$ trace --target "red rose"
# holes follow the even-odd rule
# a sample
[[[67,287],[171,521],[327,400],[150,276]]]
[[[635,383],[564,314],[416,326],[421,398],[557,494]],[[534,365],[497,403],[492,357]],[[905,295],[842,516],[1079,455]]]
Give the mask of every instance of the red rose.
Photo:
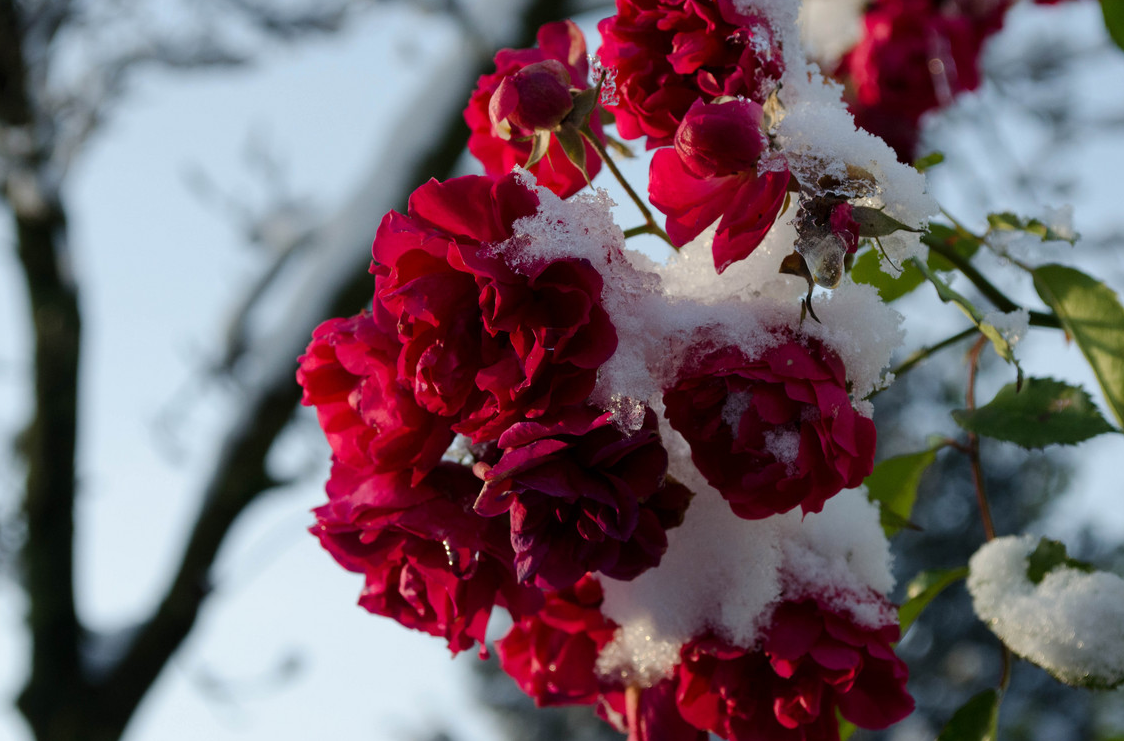
[[[504,455],[484,476],[485,485],[474,507],[479,514],[493,516],[510,511],[512,543],[518,580],[556,589],[569,586],[587,572],[597,571],[616,579],[627,580],[658,564],[667,546],[665,530],[680,523],[691,494],[682,485],[664,480],[669,458],[660,442],[656,415],[649,408],[642,428],[627,435],[611,425],[610,414],[591,407],[575,407],[548,421],[517,422],[498,439]]]
[[[328,485],[329,503],[315,510],[318,522],[311,530],[344,568],[366,574],[366,584],[359,603],[370,612],[393,618],[404,626],[445,638],[454,654],[484,641],[487,622],[494,604],[504,606],[519,616],[533,612],[542,603],[539,592],[517,584],[510,566],[512,557],[504,520],[482,518],[471,511],[471,503],[480,485],[467,467],[447,463],[439,465],[417,486],[402,474],[368,475],[337,463]]]
[[[572,106],[569,89],[587,89],[589,72],[585,42],[580,30],[571,20],[543,25],[537,35],[538,47],[531,49],[503,49],[495,55],[496,73],[480,77],[463,116],[471,131],[468,147],[490,175],[507,175],[513,167],[526,165],[532,152],[530,136],[535,129],[551,129],[560,122]],[[586,186],[585,176],[569,160],[557,139],[552,136],[546,156],[529,168],[540,184],[565,198]],[[591,178],[599,172],[601,163],[594,147],[585,142],[586,170]],[[594,114],[589,122],[596,136],[603,139],[600,118]],[[559,73],[566,73],[566,98],[561,97],[561,77]],[[560,67],[541,65],[550,61],[560,63]]]
[[[719,104],[696,102],[686,114],[675,138],[675,149],[666,148],[656,152],[650,166],[649,194],[652,205],[668,216],[666,230],[673,244],[678,247],[690,242],[714,222],[719,221],[712,248],[716,270],[721,273],[731,264],[748,256],[763,240],[783,207],[790,178],[788,171],[757,173],[757,160],[765,145],[760,129],[762,110],[755,102],[735,100]]]
[[[983,41],[1000,27],[1005,6],[999,2],[981,16],[946,9],[933,0],[878,0],[870,5],[865,13],[863,38],[841,61],[837,73],[849,79],[853,94],[852,108],[857,124],[886,140],[906,163],[912,161],[921,117],[925,112],[949,104],[956,95],[977,88],[980,82],[978,61]]]
[[[760,156],[767,147],[767,140],[761,129],[764,113],[761,106],[749,100],[733,99],[718,103],[708,104],[698,101],[689,110],[677,130],[674,141],[675,150],[686,167],[698,178],[711,178],[755,170]]]
[[[763,102],[784,73],[780,50],[768,27],[759,20],[739,13],[730,0],[617,0],[617,15],[604,20],[598,25],[604,42],[598,53],[604,66],[616,68],[619,104],[612,107],[620,136],[628,140],[647,136],[649,149],[670,144],[682,118],[697,100],[709,101],[727,95]]]
[[[569,91],[571,80],[565,65],[553,58],[527,66],[503,79],[491,98],[489,104],[489,115],[494,131],[503,139],[533,136],[537,130],[551,130],[558,126],[573,108],[573,100]]]
[[[826,500],[843,489],[858,486],[872,469],[875,446],[874,423],[854,410],[847,392],[845,368],[837,355],[813,338],[795,338],[782,332],[781,343],[751,358],[734,346],[704,353],[681,372],[677,381],[663,393],[667,419],[690,443],[693,461],[702,475],[729,501],[735,514],[748,519],[759,519],[800,506],[804,512],[820,512]]]
[[[539,261],[514,270],[490,248],[511,237],[514,220],[537,212],[538,198],[515,174],[500,178],[471,176],[423,185],[411,197],[407,215],[390,212],[380,225],[373,247],[376,299],[395,319],[404,347],[399,363],[399,375],[413,385],[416,397],[429,409],[459,418],[452,429],[470,436],[475,443],[497,439],[512,423],[585,401],[594,388],[598,368],[615,352],[618,337],[601,302],[602,278],[587,261],[573,258]]]
[[[299,360],[297,379],[304,389],[303,404],[316,407],[320,423],[335,456],[347,465],[380,473],[410,470],[415,483],[437,464],[453,439],[452,419],[432,414],[419,406],[409,386],[398,381],[397,362],[402,348],[389,317],[382,311],[375,315],[364,312],[351,318],[327,320],[316,329],[307,351]]]
[[[545,605],[538,611],[515,623],[507,635],[496,644],[501,668],[515,680],[518,686],[540,706],[587,704],[595,704],[601,692],[601,682],[595,670],[596,660],[601,649],[611,641],[617,626],[599,612],[603,597],[599,581],[587,575],[570,587],[546,595]]]
[[[695,728],[705,729],[731,741],[839,741],[836,712],[861,728],[882,729],[902,719],[913,710],[914,704],[905,687],[908,670],[891,648],[900,635],[896,624],[873,629],[861,626],[812,599],[778,605],[760,648],[754,651],[735,647],[712,635],[695,639],[682,648],[682,661],[677,671],[677,703],[683,718]]]

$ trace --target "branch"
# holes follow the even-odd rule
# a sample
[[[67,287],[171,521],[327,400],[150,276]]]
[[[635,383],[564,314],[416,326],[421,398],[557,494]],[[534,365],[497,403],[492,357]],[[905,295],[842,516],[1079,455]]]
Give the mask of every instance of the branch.
[[[26,485],[22,505],[27,535],[19,557],[29,604],[27,620],[31,638],[31,671],[17,704],[37,734],[80,732],[70,719],[56,712],[57,697],[80,691],[82,679],[79,662],[80,629],[74,603],[73,552],[78,372],[81,328],[77,288],[72,279],[66,253],[66,217],[57,192],[37,170],[42,154],[32,148],[21,159],[18,175],[8,174],[2,196],[10,200],[19,261],[26,285],[33,346],[33,414],[23,438],[22,454],[26,465]],[[12,0],[0,0],[0,126],[26,126],[34,121],[35,107],[31,96],[24,34],[30,25]]]
[[[73,511],[75,496],[75,462],[78,374],[81,325],[76,288],[68,276],[61,247],[65,238],[65,218],[60,204],[55,203],[44,213],[37,216],[17,215],[18,253],[26,282],[34,335],[34,416],[25,435],[26,489],[23,507],[27,531],[21,559],[29,603],[28,623],[32,639],[32,663],[30,676],[18,705],[38,734],[46,724],[58,724],[53,707],[59,694],[74,691],[80,681],[78,650],[80,632],[74,604],[73,577]]]

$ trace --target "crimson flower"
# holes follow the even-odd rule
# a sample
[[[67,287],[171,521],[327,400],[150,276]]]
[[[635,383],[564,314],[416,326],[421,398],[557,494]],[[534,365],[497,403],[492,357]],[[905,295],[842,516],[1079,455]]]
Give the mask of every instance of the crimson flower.
[[[675,147],[662,149],[655,153],[650,167],[649,194],[652,204],[667,216],[666,232],[676,248],[689,242],[718,220],[712,250],[716,269],[720,274],[731,264],[746,257],[761,243],[783,207],[790,178],[788,170],[758,173],[757,162],[766,145],[761,127],[762,107],[749,100],[732,100],[722,103],[695,102],[685,116],[675,135]]]
[[[329,502],[315,510],[317,523],[311,530],[343,567],[364,574],[367,582],[358,602],[370,612],[389,617],[405,626],[444,638],[454,654],[484,641],[487,622],[494,605],[505,606],[517,617],[534,612],[541,604],[540,592],[515,583],[506,523],[502,518],[489,519],[478,516],[470,509],[480,485],[467,467],[448,463],[439,464],[420,483],[412,485],[405,474],[367,474],[336,462],[328,486]]]
[[[908,669],[891,648],[900,635],[896,623],[874,628],[862,626],[814,599],[784,602],[777,607],[759,650],[749,650],[730,645],[713,634],[694,639],[682,649],[682,661],[677,671],[677,704],[682,717],[694,727],[709,731],[731,741],[839,741],[836,711],[847,720],[862,728],[881,729],[903,719],[915,706],[905,687]]]
[[[511,237],[514,220],[536,213],[539,199],[514,173],[500,178],[468,176],[441,183],[431,181],[413,193],[406,216],[392,211],[381,223],[373,247],[376,299],[395,320],[403,346],[398,365],[399,376],[413,386],[415,395],[426,408],[458,419],[452,427],[478,443],[496,439],[513,423],[585,401],[594,388],[598,368],[616,351],[616,332],[601,303],[602,279],[588,261],[572,258],[533,261],[514,270],[491,248]]]
[[[800,506],[804,513],[820,511],[827,499],[845,488],[857,487],[872,469],[876,435],[873,421],[854,410],[847,391],[845,367],[839,357],[816,339],[795,337],[780,331],[778,345],[765,349],[752,359],[735,346],[703,352],[680,372],[679,378],[664,392],[667,419],[689,442],[695,466],[730,503],[735,514],[748,519],[759,519]]]
[[[597,571],[616,579],[628,580],[658,563],[667,547],[666,530],[680,524],[691,494],[682,485],[664,480],[669,458],[660,442],[656,414],[648,408],[642,428],[627,434],[612,426],[610,414],[588,406],[574,407],[549,420],[517,422],[498,439],[504,454],[484,475],[485,485],[474,507],[479,514],[491,516],[511,512],[511,543],[515,553],[516,573],[521,582],[535,581],[541,587],[558,588],[569,586],[587,572]]]
[[[390,317],[376,306],[376,315],[366,311],[352,318],[327,320],[318,327],[306,352],[299,360],[297,379],[303,388],[303,404],[316,407],[320,423],[335,456],[347,465],[380,473],[413,470],[412,479],[415,483],[437,464],[455,436],[450,427],[452,420],[429,412],[418,404],[409,386],[398,381],[397,366],[401,345]]]
[[[616,68],[619,104],[610,108],[616,119],[619,134],[627,140],[648,136],[648,148],[670,145],[680,122],[696,100],[710,101],[723,96],[738,96],[763,103],[783,73],[783,62],[777,42],[765,22],[738,12],[731,0],[617,0],[617,14],[598,24],[604,42],[598,53],[604,66]]]
[[[599,611],[604,596],[599,582],[587,574],[570,587],[546,594],[543,608],[515,623],[507,635],[496,644],[501,668],[515,680],[518,686],[540,706],[591,704],[596,703],[601,692],[601,683],[595,670],[596,660],[602,648],[611,641],[617,626]]]
[[[534,131],[553,129],[572,108],[570,90],[586,90],[589,71],[585,40],[579,28],[571,20],[542,25],[537,35],[538,47],[530,49],[502,49],[495,56],[496,73],[481,76],[464,112],[464,118],[471,131],[468,147],[490,175],[506,175],[513,167],[526,165],[532,152]],[[569,160],[558,140],[552,136],[546,156],[529,168],[539,183],[565,199],[586,185],[585,175]],[[600,159],[592,145],[585,141],[585,168],[592,179],[600,169]],[[590,124],[595,135],[603,139],[599,117],[593,114]]]
[[[853,94],[851,105],[857,124],[886,140],[904,162],[912,162],[916,146],[921,116],[929,110],[948,105],[959,93],[976,89],[980,82],[978,59],[984,40],[1001,26],[1006,3],[993,3],[979,14],[959,9],[939,0],[876,0],[868,6],[863,19],[864,31],[861,40],[842,59],[836,73],[846,79]]]

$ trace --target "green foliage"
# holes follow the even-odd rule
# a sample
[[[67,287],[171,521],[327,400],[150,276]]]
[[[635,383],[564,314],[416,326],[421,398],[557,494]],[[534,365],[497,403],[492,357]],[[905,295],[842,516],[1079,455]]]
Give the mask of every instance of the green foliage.
[[[980,238],[961,230],[941,224],[931,224],[928,232],[923,237],[923,242],[933,250],[947,251],[965,261],[970,260],[978,251],[982,243]],[[931,269],[941,271],[950,271],[955,269],[956,265],[935,252],[931,252],[926,262]]]
[[[1001,388],[991,402],[975,410],[953,410],[952,415],[957,424],[970,432],[1014,443],[1027,448],[1041,448],[1051,444],[1075,444],[1100,434],[1115,431],[1099,412],[1086,392],[1080,388],[1049,378],[1029,378],[1020,391],[1014,383]]]
[[[859,237],[877,237],[886,236],[898,231],[918,232],[922,230],[910,227],[886,214],[882,209],[862,206],[854,206],[852,210],[852,217],[859,227]]]
[[[858,256],[851,271],[852,277],[856,282],[875,286],[884,302],[891,302],[911,292],[925,282],[925,276],[911,260],[902,264],[897,275],[886,274],[879,266],[879,249],[875,247]],[[950,227],[939,224],[931,224],[921,239],[929,246],[939,245],[952,251],[963,259],[970,259],[980,247],[980,240],[972,236],[967,236]],[[931,270],[948,271],[955,269],[954,265],[939,254],[931,251],[925,263]]]
[[[1000,694],[994,689],[988,689],[974,696],[954,714],[938,737],[936,741],[996,741],[998,734],[997,729]]]
[[[1044,241],[1053,241],[1060,240],[1075,243],[1075,238],[1063,236],[1049,227],[1043,222],[1034,218],[1022,218],[1010,212],[988,214],[989,230],[996,231],[1017,230],[1038,236]]]
[[[918,158],[913,163],[913,167],[920,172],[924,172],[931,168],[944,162],[945,158],[943,153],[939,151],[935,151]]]
[[[554,134],[561,145],[567,157],[582,173],[588,182],[589,176],[586,170],[586,155],[585,144],[581,131],[575,126],[565,122]]]
[[[998,355],[1005,360],[1015,365],[1021,378],[1021,371],[1015,358],[1011,344],[996,327],[985,321],[983,313],[968,299],[953,289],[931,269],[923,263],[917,262],[916,265],[937,290],[938,297],[944,302],[953,304],[962,311],[991,342]]]
[[[1049,572],[1061,567],[1073,569],[1089,573],[1094,572],[1095,568],[1089,564],[1069,557],[1064,543],[1041,537],[1038,547],[1028,557],[1027,577],[1033,584],[1039,584]]]
[[[895,534],[904,528],[918,529],[909,520],[916,497],[918,485],[922,474],[935,461],[937,448],[915,453],[893,457],[878,463],[865,481],[870,500],[879,502],[881,523],[887,537]]]
[[[877,247],[864,252],[856,259],[851,271],[852,278],[857,282],[874,286],[878,291],[883,301],[889,303],[911,292],[924,282],[924,276],[909,261],[901,266],[901,273],[895,276],[886,273],[879,267],[880,259]]]
[[[1113,41],[1122,49],[1124,49],[1124,0],[1101,0],[1101,6],[1106,28]]]
[[[902,633],[904,634],[929,603],[949,586],[967,577],[968,573],[968,567],[923,571],[908,584],[906,594],[907,600],[899,609],[899,620]]]
[[[1066,332],[1076,343],[1088,361],[1100,385],[1109,406],[1119,425],[1124,426],[1124,309],[1115,293],[1101,282],[1073,268],[1055,264],[1048,264],[1035,269],[1033,273],[1035,287],[1040,296],[1057,314]]]

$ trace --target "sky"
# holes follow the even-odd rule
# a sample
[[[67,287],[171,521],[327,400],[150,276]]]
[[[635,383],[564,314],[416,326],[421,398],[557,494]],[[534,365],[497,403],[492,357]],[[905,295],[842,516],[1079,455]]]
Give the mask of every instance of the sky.
[[[368,16],[338,36],[272,52],[248,69],[215,73],[145,73],[134,86],[79,164],[66,194],[72,210],[71,235],[85,318],[77,572],[80,612],[93,628],[114,632],[147,613],[169,573],[195,508],[194,492],[215,451],[223,410],[236,392],[207,373],[231,305],[262,265],[225,208],[191,188],[189,173],[200,172],[233,200],[259,206],[271,194],[247,160],[247,150],[259,146],[276,156],[291,190],[318,213],[329,213],[358,186],[385,137],[396,99],[410,91],[451,42],[445,29],[407,17]],[[472,655],[451,661],[442,642],[368,614],[355,605],[362,578],[338,567],[306,532],[327,474],[328,450],[308,416],[275,452],[280,468],[308,472],[307,483],[266,496],[239,521],[216,565],[217,587],[191,637],[160,678],[129,729],[127,740],[345,738],[397,741],[420,737],[446,723],[467,741],[495,738],[488,719],[473,709],[466,678]],[[0,250],[0,438],[11,438],[27,411],[20,387],[27,337],[12,250]],[[1124,536],[1124,516],[1104,512],[1103,496],[1120,491],[1111,462],[1121,451],[1118,437],[1091,442],[1065,513],[1071,528],[1092,517],[1111,538]],[[6,578],[0,578],[0,738],[21,741],[30,738],[9,702],[19,690],[27,648],[21,632],[22,598]],[[1068,376],[1091,383],[1075,350],[1052,339],[1027,344],[1028,367],[1060,366]],[[1118,143],[1093,141],[1073,167],[1101,178],[1124,166]],[[1077,224],[1093,223],[1119,191],[1100,187],[1081,195]],[[0,458],[0,513],[11,510],[21,482],[9,459]],[[1090,2],[1062,11],[1075,32],[1103,35]],[[1031,124],[1010,120],[1017,157],[1022,142],[1034,143]],[[951,209],[970,213],[974,203],[944,184]],[[1112,86],[1093,78],[1081,98],[1095,102]],[[1124,261],[1107,264],[1109,284],[1124,288]]]

